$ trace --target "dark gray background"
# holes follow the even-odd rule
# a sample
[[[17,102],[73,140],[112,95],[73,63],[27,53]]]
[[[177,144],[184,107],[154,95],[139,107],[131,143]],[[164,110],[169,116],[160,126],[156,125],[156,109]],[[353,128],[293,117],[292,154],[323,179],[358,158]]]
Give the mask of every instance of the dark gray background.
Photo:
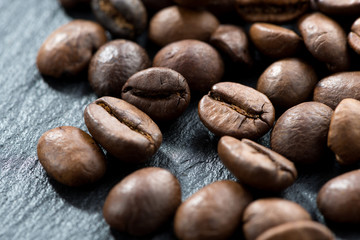
[[[91,14],[74,12],[66,13],[58,4],[56,0],[16,0],[10,1],[0,0],[0,239],[132,239],[110,229],[102,218],[102,206],[109,190],[125,176],[133,170],[144,166],[122,166],[109,157],[110,170],[101,182],[92,187],[77,189],[65,187],[49,179],[37,160],[36,147],[38,138],[46,131],[59,126],[70,125],[86,130],[83,118],[84,107],[97,98],[85,79],[67,80],[44,79],[39,73],[35,64],[37,52],[42,43],[52,31],[76,17],[91,18]],[[160,126],[164,136],[163,144],[155,156],[145,166],[160,166],[170,170],[181,181],[183,199],[187,198],[205,185],[220,179],[233,179],[230,173],[223,167],[217,155],[216,148],[218,139],[203,126],[197,115],[197,106],[200,96],[193,96],[191,104],[183,116],[177,120]],[[298,202],[310,212],[314,220],[325,222],[316,208],[316,198],[318,189],[330,178],[351,169],[342,168],[335,164],[332,155],[328,160],[319,165],[307,167],[299,167],[299,178],[296,183],[278,196]],[[241,82],[254,87],[256,80],[270,61],[259,58],[255,68],[251,70],[235,66],[228,67],[224,80]],[[359,233],[352,227],[328,225],[336,232],[338,239],[358,239]],[[149,239],[174,239],[171,223]],[[157,50],[144,37],[138,40],[153,55]],[[268,147],[269,133],[258,141]],[[235,236],[241,237],[240,230]]]

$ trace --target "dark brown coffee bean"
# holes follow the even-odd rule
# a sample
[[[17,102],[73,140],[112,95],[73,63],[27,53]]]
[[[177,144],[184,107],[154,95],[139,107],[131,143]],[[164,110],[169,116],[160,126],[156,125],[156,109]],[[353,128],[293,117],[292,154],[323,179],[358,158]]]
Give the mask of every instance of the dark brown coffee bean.
[[[90,7],[90,4],[91,0],[58,0],[61,5],[65,8],[74,8],[76,7],[89,5]]]
[[[296,163],[301,163],[308,164],[318,162],[323,157],[327,150],[326,144],[328,131],[330,123],[331,116],[333,112],[331,108],[321,103],[315,102],[305,102],[288,109],[277,121],[273,129],[271,136],[271,148],[275,151],[292,161]]]
[[[298,17],[302,15],[309,7],[309,0],[261,0],[237,0],[236,3],[238,12],[243,19],[247,21],[256,22],[284,22],[293,20]]]
[[[335,240],[335,237],[331,231],[325,226],[319,223],[312,221],[300,221],[294,222],[286,223],[270,229],[258,237],[257,240],[282,240],[286,239],[297,240]]]
[[[122,91],[122,99],[132,104],[150,116],[154,120],[159,121],[163,121],[175,119],[183,113],[190,103],[190,89],[184,77],[177,72],[168,68],[150,68],[139,72],[132,76],[125,84]]]
[[[234,62],[243,63],[247,65],[252,65],[252,59],[249,52],[249,45],[247,36],[243,29],[237,26],[233,25],[220,25],[212,35],[209,42],[221,51],[228,55]]]
[[[327,14],[340,15],[351,15],[360,14],[360,1],[358,0],[340,0],[342,1],[336,0],[315,0],[315,3],[318,10],[322,12]]]
[[[228,239],[236,229],[241,220],[242,215],[245,208],[252,200],[251,194],[239,184],[233,181],[223,180],[211,184],[203,188],[193,195],[180,205],[176,213],[174,223],[174,228],[176,236],[182,240],[197,240],[204,239],[215,240]]]
[[[141,0],[92,0],[91,6],[94,14],[100,23],[116,37],[133,39],[134,38],[145,30],[147,23],[147,13],[146,9]]]
[[[331,150],[336,154],[336,159],[339,163],[344,164],[352,164],[360,161],[360,131],[359,133],[360,125],[360,101],[351,98],[342,100],[335,110],[332,116],[328,136],[328,145]]]
[[[309,99],[317,82],[317,76],[313,68],[302,60],[295,58],[291,58],[278,61],[269,66],[260,77],[257,83],[257,90],[265,94],[276,107],[289,108]]]
[[[360,72],[346,72],[334,74],[319,81],[314,90],[314,101],[322,102],[327,105],[333,109],[335,109],[338,104],[345,98],[352,98],[360,100]]]
[[[75,20],[62,26],[53,32],[45,41],[40,48],[36,60],[37,66],[41,74],[57,78],[64,76],[74,76],[85,70],[88,66],[94,52],[102,45],[106,43],[107,39],[104,29],[98,24],[90,21],[79,20]]]
[[[90,64],[88,78],[92,88],[98,96],[109,96],[120,97],[122,88],[129,77],[138,72],[151,66],[151,62],[145,50],[135,42],[124,40],[115,40],[106,44],[98,50],[92,59]]]
[[[256,139],[268,132],[273,125],[275,118],[275,111],[272,104],[266,96],[252,88],[237,83],[229,82],[223,82],[214,85],[209,93],[203,97],[199,103],[198,108],[200,119],[207,128],[216,135],[222,136],[226,135],[241,139],[242,138]]]
[[[141,236],[147,235],[153,233],[169,220],[174,215],[177,208],[181,202],[181,191],[179,182],[170,172],[164,169],[153,167],[138,170],[126,177],[122,181],[112,188],[105,201],[103,209],[103,214],[106,221],[111,227],[119,231],[129,233],[130,235]]]
[[[358,18],[353,24],[351,28],[351,31],[348,36],[348,42],[351,48],[358,54],[360,54],[360,18]],[[359,4],[360,6],[360,2],[359,0]]]
[[[183,40],[168,45],[161,49],[155,56],[153,64],[154,67],[164,67],[172,69],[178,72],[185,77],[192,91],[208,91],[212,85],[220,81],[224,72],[224,64],[218,52],[208,44],[197,40]]]
[[[102,97],[87,106],[84,113],[85,123],[91,134],[97,142],[101,145],[111,154],[120,160],[124,162],[134,163],[143,162],[156,153],[162,141],[162,135],[160,130],[156,124],[144,113],[139,109],[123,100],[111,97]]]
[[[176,6],[172,6],[164,9],[160,11],[152,18],[150,22],[149,33],[149,38],[158,45],[163,46],[176,41],[187,39],[195,39],[203,41],[208,41],[211,35],[216,29],[218,27],[219,23],[215,16],[209,12],[202,10],[193,10]]]
[[[64,126],[49,130],[42,135],[38,141],[37,150],[38,157],[41,164],[49,176],[61,183],[68,186],[74,187],[91,184],[99,180],[105,174],[106,168],[106,164],[105,157],[99,146],[95,142],[87,133],[77,128],[69,126]]]
[[[245,184],[258,189],[270,191],[281,191],[293,184],[297,177],[297,172],[294,164],[279,154],[250,140],[246,139],[239,140],[228,136],[223,136],[218,143],[218,153],[221,160],[235,177]]]
[[[359,199],[360,191],[360,170],[354,170],[347,173],[341,175],[332,179],[325,184],[320,190],[317,199],[317,205],[320,211],[326,219],[330,220],[334,222],[343,223],[360,223],[360,203]]]
[[[251,39],[257,49],[263,54],[272,58],[282,58],[289,57],[295,55],[301,46],[303,40],[295,32],[289,29],[275,25],[271,24],[263,23],[256,23],[251,26],[249,33]]]
[[[223,16],[230,13],[235,12],[235,6],[236,0],[209,0],[206,5],[205,8],[217,16]]]
[[[328,17],[320,13],[314,13],[303,16],[299,21],[298,26],[300,32],[304,39],[304,43],[311,54],[318,60],[322,62],[326,63],[327,67],[330,71],[335,72],[345,71],[349,68],[350,62],[347,46],[347,42],[346,35],[344,31],[340,25],[336,22]]]
[[[166,7],[168,7],[174,4],[172,0],[142,0],[142,1],[147,8],[153,10],[157,11]]]
[[[288,200],[277,198],[269,198],[267,199],[260,199],[253,202],[246,208],[244,213],[243,220],[244,224],[243,229],[246,240],[255,240],[260,235],[269,229],[282,224],[290,222],[303,221],[311,221],[311,216],[303,207],[296,203]]]

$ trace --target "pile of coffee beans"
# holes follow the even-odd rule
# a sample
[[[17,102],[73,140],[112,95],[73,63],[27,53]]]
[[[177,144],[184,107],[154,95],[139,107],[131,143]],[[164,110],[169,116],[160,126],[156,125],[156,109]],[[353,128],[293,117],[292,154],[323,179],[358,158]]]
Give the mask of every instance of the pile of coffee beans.
[[[153,167],[143,168],[127,176],[110,191],[103,209],[104,218],[112,228],[136,236],[145,236],[154,233],[168,222],[174,220],[174,233],[180,239],[228,239],[241,227],[246,240],[303,239],[335,239],[333,233],[325,226],[315,222],[304,208],[294,202],[277,198],[258,198],[254,192],[279,193],[293,184],[298,176],[298,166],[310,167],[328,158],[332,152],[337,164],[353,166],[360,161],[360,71],[356,63],[360,58],[360,17],[360,1],[346,0],[339,1],[327,0],[197,0],[58,0],[66,9],[89,7],[98,21],[75,20],[57,29],[45,41],[38,52],[37,65],[40,73],[57,81],[67,78],[76,78],[85,73],[92,89],[100,97],[84,109],[84,119],[90,135],[75,127],[63,126],[45,132],[39,140],[37,149],[40,162],[50,177],[67,186],[76,187],[92,184],[102,178],[106,172],[107,162],[103,150],[125,164],[144,163],[156,153],[162,142],[162,133],[157,124],[163,124],[178,118],[188,107],[192,96],[203,96],[198,103],[198,116],[203,125],[219,138],[218,147],[219,160],[239,181],[220,180],[204,187],[181,203],[181,187],[175,176],[167,170]],[[326,220],[338,223],[360,223],[360,170],[353,170],[328,181],[318,193],[317,205]],[[253,71],[260,64],[266,64],[266,69],[258,78],[256,89],[237,82],[222,81],[229,65],[236,66],[241,72]],[[152,56],[134,40],[145,33],[159,51]],[[255,142],[271,130],[270,149]]]

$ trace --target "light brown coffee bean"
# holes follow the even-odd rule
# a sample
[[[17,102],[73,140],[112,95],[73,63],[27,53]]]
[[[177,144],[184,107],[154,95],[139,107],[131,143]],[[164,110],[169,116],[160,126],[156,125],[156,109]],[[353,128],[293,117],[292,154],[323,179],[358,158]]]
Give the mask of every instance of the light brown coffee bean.
[[[244,234],[247,240],[254,240],[263,233],[269,229],[282,224],[290,222],[303,221],[311,221],[311,216],[303,207],[296,203],[288,200],[277,198],[270,198],[266,199],[260,199],[253,202],[246,208],[244,213],[243,220],[244,224],[243,226]]]

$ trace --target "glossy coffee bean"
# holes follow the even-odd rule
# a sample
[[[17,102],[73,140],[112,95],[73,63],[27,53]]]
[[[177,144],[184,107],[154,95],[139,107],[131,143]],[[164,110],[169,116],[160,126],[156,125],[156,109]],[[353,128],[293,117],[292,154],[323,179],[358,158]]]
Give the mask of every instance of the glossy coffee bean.
[[[351,48],[358,54],[360,54],[360,18],[358,18],[353,24],[351,28],[351,31],[348,36],[348,42]],[[360,6],[360,2],[359,0],[359,4]]]
[[[115,36],[121,38],[128,38],[132,39],[134,38],[145,30],[147,23],[147,12],[145,7],[141,0],[92,0],[91,4],[93,12],[96,17],[101,24]]]
[[[151,62],[145,50],[135,42],[124,40],[115,40],[106,44],[99,49],[94,56],[91,61],[89,68],[88,80],[92,88],[98,96],[109,96],[120,97],[122,88],[129,77],[138,72],[151,66]]]
[[[48,175],[64,185],[74,187],[91,184],[97,181],[105,174],[106,168],[106,162],[105,157],[99,146],[95,142],[87,133],[77,128],[69,126],[65,126],[52,129],[44,133],[40,138],[38,142],[37,149],[38,158]]]
[[[177,72],[168,68],[150,68],[139,72],[130,77],[124,86],[122,92],[122,99],[132,104],[150,116],[154,120],[159,121],[163,121],[175,119],[183,113],[190,103],[190,90],[185,78]]]
[[[286,223],[290,222],[305,221],[311,221],[311,216],[303,207],[296,203],[288,200],[277,198],[269,198],[265,199],[260,199],[253,202],[246,208],[244,213],[243,220],[244,224],[243,229],[246,240],[254,240],[263,233],[268,230],[276,226]]]
[[[256,48],[263,54],[272,58],[282,58],[289,57],[295,55],[298,51],[302,44],[302,39],[293,31],[289,29],[272,24],[264,23],[254,23],[250,28],[249,34],[252,41]]]
[[[181,191],[179,182],[170,172],[164,169],[153,167],[149,167],[137,171],[124,178],[122,181],[112,188],[105,201],[103,209],[103,214],[106,221],[111,227],[121,232],[125,232],[131,235],[142,236],[153,233],[161,227],[174,215],[177,208],[181,202]]]
[[[271,134],[271,149],[296,163],[308,164],[318,162],[323,157],[327,150],[327,136],[331,117],[333,112],[331,108],[321,103],[315,102],[305,102],[288,109],[277,121]]]
[[[299,20],[298,25],[300,32],[304,39],[304,43],[311,54],[318,60],[322,62],[326,63],[327,67],[330,71],[335,72],[345,71],[349,68],[350,62],[347,46],[347,40],[345,32],[339,24],[330,18],[320,13],[312,13],[306,15]]]
[[[358,0],[340,0],[342,1],[334,0],[316,0],[316,5],[318,10],[324,13],[332,15],[344,15],[348,16],[349,14],[352,15],[360,14],[360,1]]]
[[[49,36],[42,45],[39,50],[36,61],[37,66],[41,74],[57,78],[65,76],[73,76],[79,74],[87,68],[94,52],[102,45],[106,43],[107,39],[104,29],[98,24],[90,21],[80,20],[75,20],[60,27]]]
[[[300,221],[294,222],[286,223],[270,229],[258,237],[257,240],[282,240],[286,239],[297,240],[335,240],[335,237],[331,231],[325,226],[319,223],[312,221]]]
[[[241,139],[242,138],[256,139],[268,132],[273,125],[275,118],[275,111],[273,106],[267,97],[254,89],[237,83],[229,82],[223,82],[214,85],[209,93],[202,98],[198,106],[198,111],[200,119],[203,123],[210,131],[219,136],[224,136],[226,135]]]
[[[58,0],[59,2],[62,6],[62,7],[67,8],[73,8],[77,7],[82,6],[90,5],[91,0]]]
[[[123,100],[111,97],[102,97],[87,106],[84,113],[85,123],[91,134],[98,143],[106,150],[115,157],[124,162],[133,163],[144,162],[158,150],[162,141],[162,135],[160,130],[156,124],[144,113],[139,109]]]
[[[208,41],[211,35],[216,29],[220,25],[217,19],[214,15],[207,11],[201,10],[193,10],[176,6],[171,6],[160,11],[151,19],[149,29],[149,37],[152,41],[161,46],[164,46],[170,43],[186,39],[196,39],[202,41]]]
[[[309,0],[246,0],[237,0],[236,3],[237,10],[239,14],[244,20],[254,22],[284,22],[293,20],[302,15],[309,7]]]
[[[314,90],[314,98],[313,96],[314,101],[320,102],[325,104],[334,109],[343,99],[348,98],[352,98],[360,100],[360,72],[345,72],[341,73],[337,73],[325,78],[318,82]]]
[[[348,98],[341,101],[339,105],[336,108],[332,116],[328,136],[328,145],[331,150],[336,154],[336,160],[341,164],[352,164],[356,163],[360,161],[360,141],[359,143],[360,135],[360,101],[353,99]]]
[[[143,4],[149,9],[157,11],[164,8],[168,7],[174,4],[172,0],[142,0]]]
[[[347,173],[341,175],[332,179],[325,184],[320,190],[318,194],[317,201],[317,205],[320,211],[326,219],[330,220],[334,222],[343,223],[360,223],[360,203],[359,199],[360,191],[360,185],[358,184],[360,180],[360,170],[354,170]]]
[[[220,158],[223,163],[235,177],[245,184],[258,189],[270,191],[281,191],[293,184],[297,177],[297,171],[294,164],[279,154],[265,147],[250,140],[246,139],[239,140],[228,136],[223,136],[218,143],[218,153]]]
[[[257,90],[265,94],[276,107],[289,108],[309,99],[317,82],[317,76],[314,70],[311,66],[300,59],[294,58],[288,58],[275,62],[268,67],[260,77],[257,83]]]
[[[196,240],[204,239],[215,240],[228,239],[236,229],[241,220],[245,207],[251,202],[252,198],[249,192],[248,193],[241,185],[235,182],[227,180],[223,180],[211,184],[201,189],[181,204],[176,213],[174,223],[174,230],[178,239],[185,240]]]
[[[224,64],[218,52],[207,43],[196,40],[183,40],[168,45],[161,49],[154,58],[153,65],[155,67],[164,67],[172,69],[178,72],[185,77],[192,91],[208,91],[212,85],[220,81],[224,72]]]
[[[220,25],[212,35],[211,34],[210,43],[218,49],[228,55],[234,62],[243,63],[246,65],[252,65],[252,59],[250,55],[249,48],[249,44],[248,39],[244,30],[240,27],[233,25]]]

